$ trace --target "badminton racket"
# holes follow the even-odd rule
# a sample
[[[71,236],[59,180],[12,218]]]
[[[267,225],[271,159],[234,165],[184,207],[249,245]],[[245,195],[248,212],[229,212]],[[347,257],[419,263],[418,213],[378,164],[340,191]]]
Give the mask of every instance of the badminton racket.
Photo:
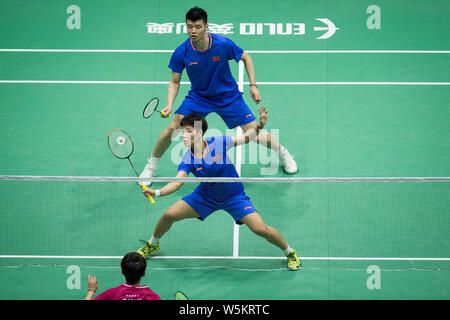
[[[108,140],[107,138],[109,148],[112,154],[116,157],[120,159],[127,159],[131,166],[137,177],[139,176],[130,158],[134,150],[134,144],[130,136],[126,132],[121,129],[113,129],[108,135]],[[139,183],[144,191],[147,190],[146,186],[141,182]],[[154,204],[155,203],[150,194],[149,197],[150,203]]]
[[[159,104],[159,99],[156,97],[155,97],[148,101],[143,111],[143,116],[144,118],[148,118],[152,116],[155,112],[155,111],[160,113],[163,116],[167,115],[165,114],[166,113],[157,109],[157,108]],[[168,117],[169,119],[171,116],[171,114],[169,114]]]

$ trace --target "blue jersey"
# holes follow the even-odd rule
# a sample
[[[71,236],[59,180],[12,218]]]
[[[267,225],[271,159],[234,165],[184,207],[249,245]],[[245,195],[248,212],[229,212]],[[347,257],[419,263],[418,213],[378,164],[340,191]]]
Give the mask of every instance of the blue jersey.
[[[207,33],[210,41],[209,46],[205,51],[196,50],[189,38],[182,44],[176,48],[172,56],[169,64],[169,68],[178,73],[182,73],[185,68],[191,83],[191,89],[188,95],[198,98],[202,98],[218,102],[219,105],[226,105],[242,95],[234,78],[231,72],[228,61],[231,60],[239,61],[244,51],[231,40],[223,36],[211,33]]]
[[[187,150],[178,168],[178,171],[183,171],[188,174],[192,172],[195,177],[239,177],[233,163],[227,154],[227,150],[234,146],[233,139],[229,136],[215,137],[205,138],[204,143],[207,151],[204,158],[199,158],[194,155],[191,150]],[[203,182],[194,190],[201,193],[207,199],[217,202],[223,202],[235,196],[244,194],[244,186],[239,182],[224,183],[226,182],[208,183]]]

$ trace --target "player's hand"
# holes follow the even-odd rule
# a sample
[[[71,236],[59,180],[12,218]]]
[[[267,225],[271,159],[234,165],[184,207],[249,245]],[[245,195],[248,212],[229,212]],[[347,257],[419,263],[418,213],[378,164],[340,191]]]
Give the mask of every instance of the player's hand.
[[[257,104],[259,104],[261,101],[261,96],[259,91],[257,87],[253,85],[251,86],[250,87],[250,94],[252,98],[255,102]]]
[[[258,108],[258,109],[260,116],[260,127],[264,127],[267,122],[267,110],[265,106],[262,106]]]
[[[145,187],[145,191],[144,189],[143,192],[144,196],[149,197],[150,194],[153,198],[155,195],[155,191],[149,187]]]
[[[89,275],[88,276],[88,289],[90,289],[96,291],[98,288],[98,283],[96,277]]]
[[[161,117],[164,118],[168,118],[170,114],[172,111],[172,107],[166,106],[165,108],[161,110]]]

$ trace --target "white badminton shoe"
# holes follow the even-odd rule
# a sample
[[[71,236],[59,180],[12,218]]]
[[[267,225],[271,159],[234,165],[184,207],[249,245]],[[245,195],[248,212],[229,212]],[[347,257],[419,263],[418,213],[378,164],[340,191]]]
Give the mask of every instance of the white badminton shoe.
[[[157,167],[153,165],[151,161],[149,159],[143,170],[140,175],[139,178],[151,178],[156,176]],[[150,187],[152,183],[152,181],[150,180],[146,181],[145,179],[143,182],[145,186]]]
[[[288,174],[294,174],[298,172],[298,168],[296,163],[292,156],[286,148],[282,146],[280,146],[279,155],[280,160],[282,163],[284,172]]]

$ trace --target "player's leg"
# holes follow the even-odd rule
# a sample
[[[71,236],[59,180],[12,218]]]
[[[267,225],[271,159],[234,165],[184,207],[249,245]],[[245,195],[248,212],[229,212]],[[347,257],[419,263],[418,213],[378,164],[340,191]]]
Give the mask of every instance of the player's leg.
[[[284,251],[284,250],[288,249],[288,245],[280,233],[274,228],[265,224],[259,214],[255,210],[255,212],[249,214],[240,219],[241,222],[246,225],[253,232],[259,236],[262,237],[279,248]]]
[[[172,141],[172,136],[175,131],[180,128],[180,121],[184,116],[175,112],[173,119],[167,128],[163,130],[158,138],[155,146],[146,165],[143,170],[139,177],[142,178],[150,178],[155,176],[157,168],[158,161],[169,147]],[[142,181],[147,186],[149,186],[153,183],[150,181]]]
[[[278,140],[268,131],[261,131],[257,137],[257,143],[261,145],[271,149],[278,153],[279,158],[283,165],[283,170],[288,174],[294,174],[299,170],[296,163],[292,156],[286,148],[280,144]],[[245,133],[249,130],[255,130],[257,125],[256,120],[249,123],[240,126]]]
[[[216,111],[221,117],[230,129],[240,125],[245,133],[246,132],[251,129],[255,129],[257,124],[256,119],[252,112],[241,96],[225,107],[216,109]],[[258,143],[277,152],[283,165],[283,170],[289,174],[293,174],[298,171],[297,164],[287,149],[279,143],[277,139],[270,133],[266,131],[261,131],[257,138]]]
[[[161,216],[156,225],[153,234],[154,238],[160,239],[171,227],[173,223],[184,219],[193,218],[199,218],[200,216],[192,207],[183,200],[179,200],[166,210],[166,212]]]
[[[159,241],[166,232],[170,229],[174,222],[190,218],[199,218],[200,216],[194,209],[183,200],[179,200],[166,210],[166,211],[159,219],[156,225],[152,236],[149,241],[143,241],[145,245],[136,251],[146,258],[151,254],[159,250],[160,249],[160,245]]]
[[[301,265],[296,251],[289,247],[285,240],[279,232],[274,228],[265,224],[260,215],[256,211],[241,218],[240,222],[244,223],[251,231],[258,235],[262,237],[279,248],[284,251],[285,254],[288,259],[288,269],[292,270],[296,270],[300,269]]]
[[[173,119],[167,128],[163,130],[158,138],[155,146],[152,152],[152,155],[157,158],[159,158],[163,155],[170,145],[172,140],[172,136],[175,130],[179,129],[180,127],[180,122],[184,116],[180,114],[176,113],[175,114]]]

